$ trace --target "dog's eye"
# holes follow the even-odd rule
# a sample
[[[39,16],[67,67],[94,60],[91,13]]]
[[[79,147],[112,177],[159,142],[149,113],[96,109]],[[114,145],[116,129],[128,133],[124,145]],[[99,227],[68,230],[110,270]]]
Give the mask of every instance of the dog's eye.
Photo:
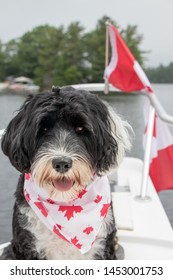
[[[75,132],[78,134],[81,134],[85,132],[86,131],[85,127],[81,126],[75,128]]]

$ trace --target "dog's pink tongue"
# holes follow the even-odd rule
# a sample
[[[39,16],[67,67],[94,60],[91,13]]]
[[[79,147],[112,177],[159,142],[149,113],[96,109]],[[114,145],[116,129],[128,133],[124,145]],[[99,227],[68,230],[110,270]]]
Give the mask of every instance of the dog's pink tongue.
[[[56,189],[60,191],[67,191],[73,186],[73,182],[71,180],[64,178],[62,179],[57,179],[53,180],[53,184]]]

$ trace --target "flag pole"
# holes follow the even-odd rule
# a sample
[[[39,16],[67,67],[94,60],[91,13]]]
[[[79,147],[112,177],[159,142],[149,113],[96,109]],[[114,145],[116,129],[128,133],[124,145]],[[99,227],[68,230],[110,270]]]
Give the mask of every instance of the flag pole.
[[[152,141],[154,125],[155,112],[155,108],[150,104],[149,114],[149,118],[147,130],[146,141],[144,157],[143,170],[142,175],[142,179],[141,190],[140,195],[136,196],[135,199],[139,201],[148,201],[152,199],[148,196],[147,195],[147,190],[149,174],[150,162],[150,158]]]
[[[106,33],[105,48],[105,70],[108,65],[109,61],[109,32],[108,28],[109,30],[109,26],[110,22],[108,18],[105,24],[106,24]],[[105,85],[104,89],[104,93],[107,94],[109,93],[109,84],[108,79],[107,77],[103,78],[105,79],[105,83],[104,83]]]

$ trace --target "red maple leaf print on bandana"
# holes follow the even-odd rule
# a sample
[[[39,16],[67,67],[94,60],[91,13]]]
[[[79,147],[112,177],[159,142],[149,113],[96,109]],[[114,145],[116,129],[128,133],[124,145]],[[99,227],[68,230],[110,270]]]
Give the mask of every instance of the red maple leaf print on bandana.
[[[26,190],[27,189],[24,189],[24,193],[26,201],[29,203],[30,201],[31,200],[30,195]]]
[[[64,218],[65,217],[67,217],[68,221],[69,220],[74,217],[75,212],[76,213],[80,213],[83,209],[84,208],[80,206],[76,206],[72,205],[74,206],[59,206],[59,210],[57,211],[65,212]]]
[[[29,173],[24,177],[26,177],[24,184],[24,192],[25,198],[32,209],[40,220],[52,233],[56,235],[55,238],[60,238],[70,244],[67,246],[74,246],[83,254],[89,251],[93,245],[94,242],[99,234],[100,229],[109,209],[111,198],[110,187],[108,179],[106,176],[98,177],[96,174],[93,179],[76,197],[76,198],[69,201],[57,201],[52,199],[47,192],[46,188],[40,188]]]
[[[106,204],[103,204],[103,206],[101,210],[100,211],[100,216],[102,216],[106,217],[108,210],[110,206],[110,203]]]
[[[99,203],[102,199],[102,196],[97,195],[94,201],[95,203]]]
[[[25,180],[30,180],[31,178],[31,173],[25,173]]]
[[[79,194],[78,197],[79,198],[81,199],[87,192],[84,188]]]
[[[62,235],[60,231],[62,228],[62,226],[57,224],[55,226],[54,224],[53,231],[53,232],[63,239],[64,240],[68,242],[69,242],[68,239],[66,239],[64,235]]]
[[[83,231],[85,233],[88,235],[93,231],[93,227],[91,226],[86,227]]]
[[[72,239],[71,240],[72,244],[73,244],[79,249],[81,249],[82,246],[83,245],[77,242],[79,241],[76,236]]]
[[[48,216],[48,212],[46,208],[42,202],[34,202],[34,203],[42,213],[46,218]]]

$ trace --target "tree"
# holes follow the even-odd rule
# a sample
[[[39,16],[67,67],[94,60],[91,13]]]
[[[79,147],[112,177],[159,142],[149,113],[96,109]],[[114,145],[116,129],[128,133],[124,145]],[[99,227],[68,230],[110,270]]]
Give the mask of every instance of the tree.
[[[85,34],[84,29],[79,22],[71,23],[65,31],[62,25],[58,28],[47,25],[37,27],[30,31],[25,33],[22,37],[17,40],[10,40],[5,46],[0,48],[0,62],[1,68],[0,77],[9,76],[26,76],[32,79],[43,89],[50,88],[53,84],[61,86],[79,83],[94,82],[103,82],[103,75],[105,67],[105,39],[106,27],[105,23],[108,17],[104,16],[97,23],[96,28],[92,31]],[[143,52],[139,49],[142,38],[142,35],[138,35],[136,26],[129,26],[125,29],[121,31],[119,27],[120,32],[138,61],[142,64],[143,60]],[[111,20],[112,23],[117,26],[117,24]]]
[[[38,50],[37,64],[34,70],[35,81],[42,87],[40,88],[49,88],[53,85],[54,81],[53,82],[56,65],[56,61],[58,60],[61,53],[61,43],[63,39],[64,36],[63,27],[59,27],[58,29],[54,27],[46,26],[43,27],[41,34],[39,30],[39,32],[41,36],[40,39],[40,43],[39,41],[40,46]]]
[[[20,42],[18,46],[18,58],[20,62],[22,75],[27,76],[31,78],[43,88],[49,87],[52,82],[52,72],[54,68],[54,61],[58,51],[59,40],[61,39],[62,35],[62,28],[57,29],[47,25],[43,25],[45,26],[40,26],[35,28],[31,31],[24,34],[21,38]]]
[[[63,39],[61,42],[61,46],[59,55],[57,58],[56,62],[54,75],[53,79],[54,83],[61,86],[62,85],[67,85],[85,82],[85,67],[84,50],[83,33],[84,29],[83,28],[79,23],[80,22],[77,22],[70,24],[67,30],[64,34]]]
[[[0,81],[4,80],[5,78],[5,58],[3,50],[3,46],[0,40]]]
[[[162,64],[157,67],[153,68],[150,68],[146,69],[146,72],[148,77],[151,82],[156,83],[173,83],[173,63],[171,63],[167,66],[163,66]]]
[[[11,40],[7,43],[4,46],[4,52],[5,70],[5,75],[6,77],[13,76],[17,76],[21,74],[21,66],[18,54],[18,48],[19,40],[13,40],[15,39]]]

